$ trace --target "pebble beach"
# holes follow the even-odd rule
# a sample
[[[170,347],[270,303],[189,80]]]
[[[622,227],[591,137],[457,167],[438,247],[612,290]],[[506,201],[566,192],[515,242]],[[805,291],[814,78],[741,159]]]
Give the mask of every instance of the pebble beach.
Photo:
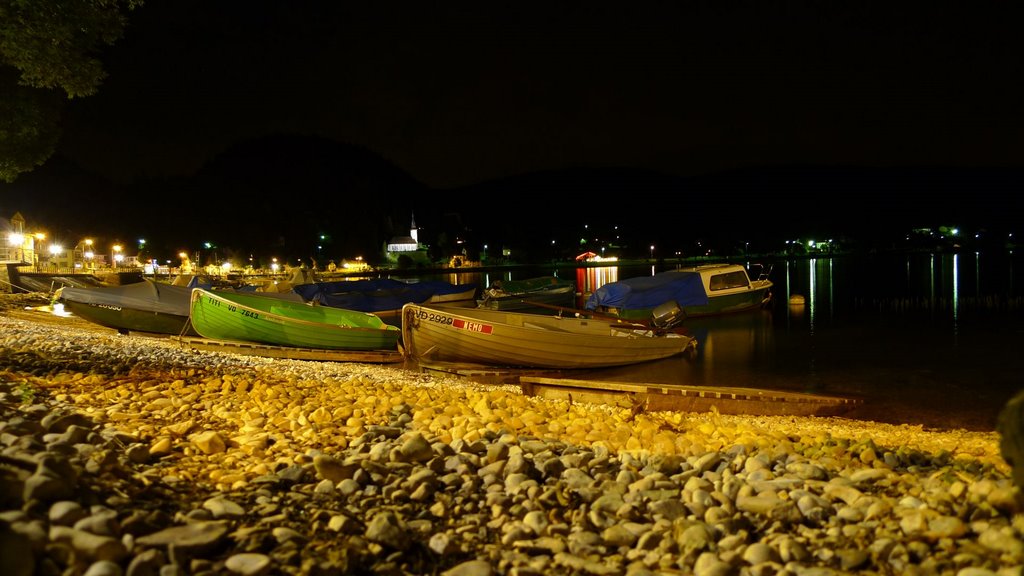
[[[623,407],[525,397],[517,386],[486,385],[392,365],[285,360],[191,350],[171,338],[123,334],[46,311],[46,294],[0,295],[0,570],[3,575],[173,575],[355,574],[477,576],[506,575],[753,575],[902,574],[1018,575],[1024,567],[1024,502],[999,451],[998,433],[887,424],[836,417],[729,416],[716,413],[646,412]]]

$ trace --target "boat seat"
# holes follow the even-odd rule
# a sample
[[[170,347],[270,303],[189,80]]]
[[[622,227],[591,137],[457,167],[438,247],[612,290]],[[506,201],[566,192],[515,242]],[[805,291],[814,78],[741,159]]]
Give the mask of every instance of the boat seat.
[[[557,332],[569,332],[569,331],[555,326],[547,325],[536,324],[536,323],[525,322],[523,325],[524,327]]]

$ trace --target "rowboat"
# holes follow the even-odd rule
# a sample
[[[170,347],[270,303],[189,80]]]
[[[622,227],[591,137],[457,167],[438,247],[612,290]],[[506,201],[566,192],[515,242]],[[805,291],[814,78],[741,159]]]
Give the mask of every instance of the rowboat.
[[[53,299],[54,304],[62,304],[64,310],[89,322],[117,330],[121,334],[136,332],[177,335],[185,334],[198,335],[188,326],[190,296],[193,288],[188,286],[178,286],[146,279],[140,282],[117,286],[103,286],[84,288],[65,286],[56,290]]]
[[[757,309],[770,303],[773,283],[768,277],[768,271],[764,271],[755,279],[751,280],[745,267],[735,264],[710,264],[662,272],[651,276],[631,278],[606,284],[596,289],[586,300],[583,308],[633,321],[652,322],[657,325],[667,325],[687,317],[709,316]]]
[[[402,313],[402,338],[406,355],[421,362],[464,362],[503,366],[566,369],[607,367],[634,364],[668,357],[683,353],[696,345],[696,341],[688,335],[654,330],[635,324],[601,319],[526,313],[441,305],[405,304]]]
[[[546,312],[538,309],[538,304],[569,307],[575,304],[575,283],[552,276],[547,276],[516,281],[510,280],[496,280],[490,287],[483,291],[482,298],[477,300],[477,307],[498,310],[509,310],[539,312]]]
[[[406,303],[434,303],[473,302],[477,289],[476,285],[459,285],[437,280],[424,280],[417,282],[407,282],[393,279],[382,278],[345,281],[331,281],[297,285],[293,286],[293,291],[299,294],[305,301],[331,307],[372,313],[397,326],[401,323],[401,307]]]
[[[197,334],[208,339],[262,343],[271,345],[321,349],[352,350],[381,350],[397,348],[401,332],[398,327],[386,324],[378,317],[369,313],[309,304],[252,293],[211,291],[195,288],[191,294],[190,321]]]

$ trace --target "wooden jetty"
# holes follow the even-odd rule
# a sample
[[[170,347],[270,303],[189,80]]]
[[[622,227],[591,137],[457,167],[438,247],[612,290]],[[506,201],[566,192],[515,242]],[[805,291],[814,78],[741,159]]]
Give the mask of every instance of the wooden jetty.
[[[833,416],[842,414],[862,404],[861,398],[813,394],[781,390],[732,387],[698,386],[587,380],[530,376],[525,376],[518,379],[524,394],[543,398],[619,405],[645,411],[670,411],[703,412],[715,410],[721,414],[812,416]]]
[[[717,412],[721,414],[779,416],[837,416],[861,406],[864,399],[847,396],[824,395],[783,390],[736,387],[688,386],[670,384],[588,380],[565,377],[568,371],[506,368],[472,364],[441,363],[419,364],[420,371],[453,375],[484,384],[517,384],[525,395],[566,401],[613,405],[639,411]]]

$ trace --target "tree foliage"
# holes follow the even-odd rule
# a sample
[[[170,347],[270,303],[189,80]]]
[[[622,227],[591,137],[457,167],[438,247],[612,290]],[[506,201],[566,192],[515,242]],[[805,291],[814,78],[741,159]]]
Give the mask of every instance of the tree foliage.
[[[128,12],[142,4],[142,0],[0,0],[0,181],[13,182],[19,174],[29,171],[42,164],[53,154],[60,136],[60,113],[65,99],[94,95],[107,75],[99,56],[102,49],[113,44],[123,36]]]

